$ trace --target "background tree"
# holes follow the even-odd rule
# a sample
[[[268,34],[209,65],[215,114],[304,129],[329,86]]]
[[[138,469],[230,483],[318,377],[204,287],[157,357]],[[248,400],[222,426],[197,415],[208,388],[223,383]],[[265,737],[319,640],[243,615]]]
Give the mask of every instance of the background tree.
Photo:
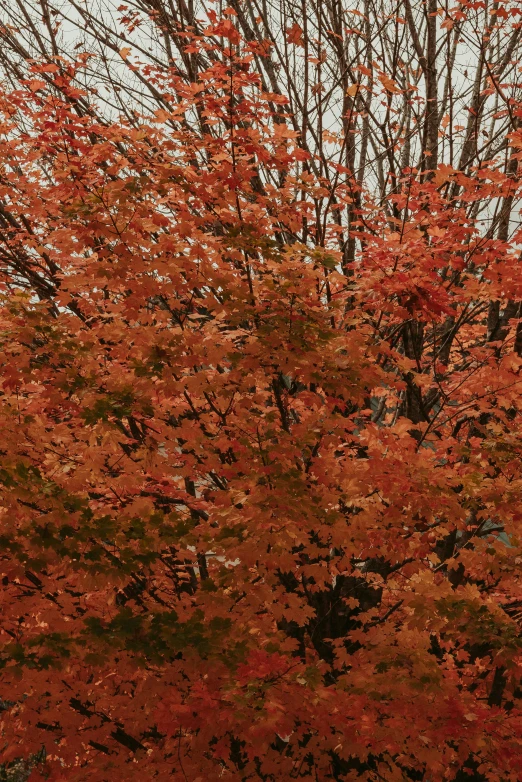
[[[6,758],[39,758],[31,773],[71,779],[158,778],[221,780],[352,779],[520,779],[520,522],[520,251],[519,8],[513,3],[410,6],[267,5],[121,7],[114,22],[109,8],[71,3],[5,6],[3,65],[9,87],[2,101],[0,201],[2,493],[2,740]]]

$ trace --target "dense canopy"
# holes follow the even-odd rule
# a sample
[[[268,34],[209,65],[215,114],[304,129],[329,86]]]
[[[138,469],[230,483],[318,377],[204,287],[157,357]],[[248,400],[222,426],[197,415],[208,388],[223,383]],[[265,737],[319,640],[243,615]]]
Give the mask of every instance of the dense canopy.
[[[337,3],[324,4],[330,23],[316,10],[267,18],[249,2],[203,13],[150,4],[148,21],[176,51],[142,57],[132,35],[145,8],[120,7],[128,45],[117,49],[120,65],[96,53],[61,49],[52,23],[15,20],[2,28],[5,87],[0,104],[0,762],[30,779],[96,780],[171,779],[177,782],[326,780],[515,782],[522,779],[521,472],[522,297],[519,162],[522,148],[518,5],[465,3],[441,12],[430,0],[418,22],[408,0],[393,16],[369,4],[345,13],[336,32]],[[476,30],[483,40],[477,74],[450,77],[463,62],[458,45]],[[87,27],[107,53],[114,35],[91,22]],[[35,41],[42,34],[40,51],[23,51],[23,33]],[[412,43],[415,62],[401,59],[402,47]],[[138,83],[145,100],[131,100]]]

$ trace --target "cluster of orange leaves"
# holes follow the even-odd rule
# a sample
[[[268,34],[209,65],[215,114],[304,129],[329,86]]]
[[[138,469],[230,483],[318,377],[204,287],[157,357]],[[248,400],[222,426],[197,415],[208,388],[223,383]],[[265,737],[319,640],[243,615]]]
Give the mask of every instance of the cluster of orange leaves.
[[[343,269],[336,212],[354,196],[347,177],[318,228],[314,200],[324,196],[325,183],[312,177],[297,135],[272,114],[277,96],[264,94],[234,25],[227,20],[230,45],[194,86],[172,73],[162,87],[181,96],[175,107],[136,129],[122,120],[104,124],[75,110],[71,74],[62,66],[53,73],[65,98],[36,81],[2,99],[0,195],[2,226],[0,313],[0,671],[0,749],[2,762],[38,757],[30,778],[79,780],[168,779],[190,782],[233,780],[435,780],[456,779],[521,780],[521,630],[502,606],[520,599],[521,466],[520,359],[513,347],[515,322],[501,343],[483,340],[488,302],[522,299],[516,234],[509,243],[485,238],[467,218],[463,202],[496,197],[516,185],[491,172],[469,177],[441,168],[429,182],[407,173],[408,185],[396,200],[408,217],[395,223],[367,198],[356,229],[364,249],[351,269]],[[418,361],[407,356],[394,336],[410,328],[430,333],[434,346]],[[410,388],[439,399],[427,421],[412,422],[403,403]],[[455,179],[466,194],[458,207],[444,194]],[[197,113],[205,132],[195,132],[190,121]],[[210,38],[190,46],[214,46]]]

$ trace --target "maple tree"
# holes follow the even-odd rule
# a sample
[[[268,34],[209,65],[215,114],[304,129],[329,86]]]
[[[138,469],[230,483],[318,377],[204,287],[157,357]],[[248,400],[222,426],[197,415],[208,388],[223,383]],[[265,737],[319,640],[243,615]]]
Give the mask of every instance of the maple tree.
[[[439,149],[453,131],[428,112],[435,82],[426,57],[420,165],[404,157],[408,131],[392,144],[388,171],[361,178],[354,170],[355,131],[372,140],[362,95],[375,93],[390,115],[393,99],[416,105],[398,73],[359,71],[362,81],[344,85],[343,128],[324,137],[330,152],[311,147],[312,118],[296,124],[291,95],[264,80],[257,61],[267,53],[245,27],[240,5],[176,32],[189,71],[132,60],[126,46],[119,55],[161,98],[161,104],[117,117],[105,112],[84,80],[90,56],[30,58],[1,99],[0,248],[0,380],[1,762],[30,757],[30,779],[321,780],[519,780],[522,751],[520,585],[521,466],[520,394],[522,353],[518,159],[522,146],[516,84],[499,115],[506,144],[479,157],[471,122],[458,159],[446,160]],[[516,6],[497,4],[493,24],[519,38]],[[300,52],[312,39],[295,19],[283,31],[288,46]],[[505,98],[508,87],[492,72],[477,101],[481,112],[488,96]],[[463,4],[442,22],[449,37],[474,6]],[[426,17],[428,49],[433,18]]]

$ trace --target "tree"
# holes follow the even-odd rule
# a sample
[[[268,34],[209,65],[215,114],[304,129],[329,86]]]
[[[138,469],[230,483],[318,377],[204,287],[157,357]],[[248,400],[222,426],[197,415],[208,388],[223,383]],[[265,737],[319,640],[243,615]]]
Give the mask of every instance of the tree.
[[[336,50],[341,106],[338,131],[324,129],[333,107],[297,111],[295,84],[317,96],[302,64],[319,69],[326,61],[303,16],[283,18],[285,55],[278,70],[265,45],[242,5],[176,23],[164,40],[175,39],[182,62],[137,64],[127,46],[119,54],[157,101],[117,116],[89,88],[90,57],[41,48],[38,61],[3,61],[17,83],[2,97],[1,245],[1,571],[2,761],[30,757],[31,776],[73,780],[135,778],[190,780],[520,780],[520,523],[520,378],[521,356],[518,201],[520,148],[518,85],[499,81],[512,71],[519,35],[517,7],[498,4],[490,20],[469,117],[490,117],[499,136],[478,153],[477,119],[471,120],[455,157],[453,118],[435,125],[430,107],[454,100],[449,57],[446,97],[438,96],[436,64],[484,9],[462,4],[439,21],[428,6],[424,34],[410,6],[385,23],[381,61],[361,47],[356,81],[345,84],[344,45]],[[378,134],[391,131],[396,100],[409,119],[380,160]],[[412,39],[420,70],[401,58],[402,37],[388,38],[388,25]],[[360,25],[378,19],[382,9],[365,10]],[[408,79],[416,77],[425,94],[418,101]],[[320,26],[334,51],[337,32]],[[376,173],[366,157],[376,145]],[[16,30],[3,31],[15,50]],[[385,62],[391,44],[396,70]],[[140,21],[125,8],[127,26]]]

